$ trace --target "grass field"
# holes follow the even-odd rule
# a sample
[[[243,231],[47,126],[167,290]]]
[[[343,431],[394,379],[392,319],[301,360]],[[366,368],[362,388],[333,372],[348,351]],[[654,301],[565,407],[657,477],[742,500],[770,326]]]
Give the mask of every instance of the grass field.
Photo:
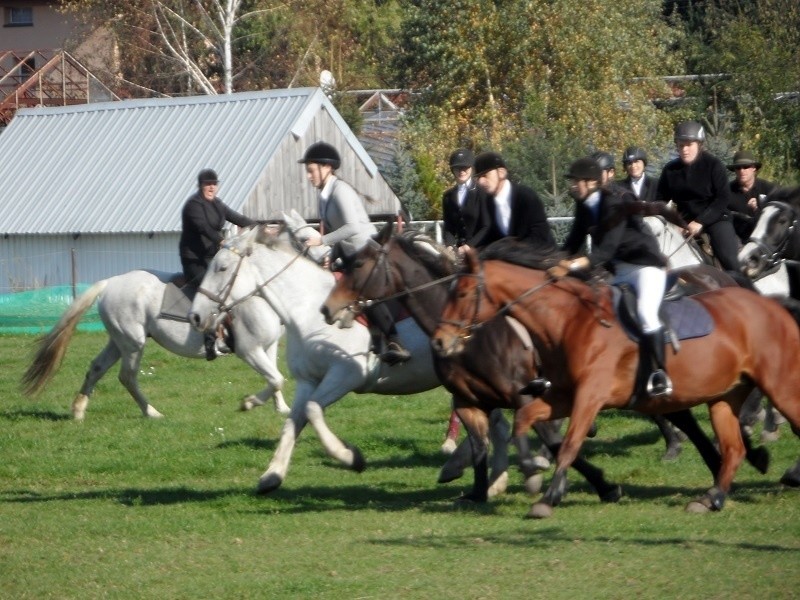
[[[150,345],[142,366],[142,387],[166,418],[146,421],[112,373],[98,385],[83,423],[71,421],[69,407],[92,357],[106,343],[104,334],[77,334],[59,375],[37,401],[26,399],[18,392],[18,380],[30,357],[31,337],[0,337],[2,406],[0,410],[0,598],[549,598],[796,598],[800,593],[796,577],[800,566],[800,493],[776,483],[800,452],[800,445],[784,426],[781,439],[770,445],[774,465],[765,477],[746,465],[739,471],[735,491],[720,514],[689,515],[682,508],[711,484],[697,453],[688,447],[675,463],[660,462],[663,444],[649,421],[620,412],[601,415],[598,437],[586,443],[587,453],[626,493],[619,505],[602,505],[583,482],[572,476],[570,492],[551,520],[524,520],[530,502],[518,473],[512,470],[510,492],[482,507],[455,508],[453,501],[471,482],[436,485],[449,401],[444,390],[409,397],[349,396],[326,412],[332,430],[363,451],[369,466],[362,475],[347,471],[326,457],[311,430],[303,431],[285,485],[267,498],[254,495],[255,485],[273,453],[283,420],[270,407],[247,413],[236,412],[240,398],[261,386],[257,376],[235,358],[212,362],[184,360]]]

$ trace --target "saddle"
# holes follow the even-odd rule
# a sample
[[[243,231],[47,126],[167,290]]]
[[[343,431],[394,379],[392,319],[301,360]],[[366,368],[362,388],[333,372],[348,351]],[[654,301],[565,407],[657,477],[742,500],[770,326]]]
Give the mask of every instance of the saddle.
[[[661,305],[659,316],[665,327],[666,335],[677,353],[679,349],[679,341],[707,336],[714,330],[714,323],[710,314],[703,305],[685,294],[678,284],[672,281]],[[641,326],[639,322],[637,308],[637,299],[634,291],[627,283],[617,286],[612,286],[612,302],[614,306],[615,315],[622,328],[632,341],[639,342],[641,335]]]
[[[714,328],[714,322],[706,308],[694,299],[686,295],[673,280],[661,305],[659,316],[665,330],[665,341],[672,346],[676,354],[680,348],[680,340],[702,337],[711,333]],[[640,359],[637,368],[632,395],[628,406],[632,407],[638,398],[648,397],[648,382],[652,369],[650,353],[642,340],[640,323],[637,312],[637,300],[634,290],[627,284],[612,287],[614,308],[618,321],[630,339],[638,343]]]

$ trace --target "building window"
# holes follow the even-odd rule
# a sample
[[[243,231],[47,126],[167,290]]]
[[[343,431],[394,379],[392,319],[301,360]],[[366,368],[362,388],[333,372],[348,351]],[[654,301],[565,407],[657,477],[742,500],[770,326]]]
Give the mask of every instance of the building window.
[[[33,7],[7,7],[5,10],[5,26],[10,27],[33,26]]]

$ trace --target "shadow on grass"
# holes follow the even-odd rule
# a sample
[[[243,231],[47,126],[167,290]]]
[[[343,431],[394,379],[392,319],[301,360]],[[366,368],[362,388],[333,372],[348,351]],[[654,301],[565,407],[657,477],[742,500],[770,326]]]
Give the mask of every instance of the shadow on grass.
[[[535,527],[530,531],[505,532],[501,534],[481,535],[478,540],[474,534],[458,535],[426,535],[391,538],[368,538],[364,541],[378,546],[434,548],[449,549],[475,546],[477,542],[484,547],[493,544],[501,546],[519,546],[528,550],[533,548],[548,549],[558,546],[571,545],[577,542],[604,544],[613,543],[615,547],[622,545],[648,547],[659,547],[674,546],[682,548],[707,548],[714,551],[718,551],[723,548],[764,552],[789,552],[795,554],[800,553],[796,547],[774,544],[759,544],[748,542],[734,542],[720,538],[688,539],[681,537],[660,537],[654,538],[615,536],[576,536],[572,531],[565,533],[563,529],[556,526],[545,527]]]
[[[72,413],[57,413],[52,411],[38,410],[33,409],[31,410],[22,410],[6,411],[0,412],[0,419],[11,421],[18,421],[26,419],[46,421],[62,421],[73,420]]]

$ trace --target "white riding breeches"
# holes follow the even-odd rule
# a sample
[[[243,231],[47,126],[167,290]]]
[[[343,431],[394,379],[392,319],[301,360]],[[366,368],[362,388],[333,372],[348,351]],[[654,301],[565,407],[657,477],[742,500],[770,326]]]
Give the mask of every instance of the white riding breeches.
[[[659,310],[665,291],[667,274],[665,269],[659,267],[638,265],[624,262],[614,262],[615,272],[613,284],[628,283],[634,290],[637,297],[637,310],[644,334],[656,332],[662,326],[659,317]]]

